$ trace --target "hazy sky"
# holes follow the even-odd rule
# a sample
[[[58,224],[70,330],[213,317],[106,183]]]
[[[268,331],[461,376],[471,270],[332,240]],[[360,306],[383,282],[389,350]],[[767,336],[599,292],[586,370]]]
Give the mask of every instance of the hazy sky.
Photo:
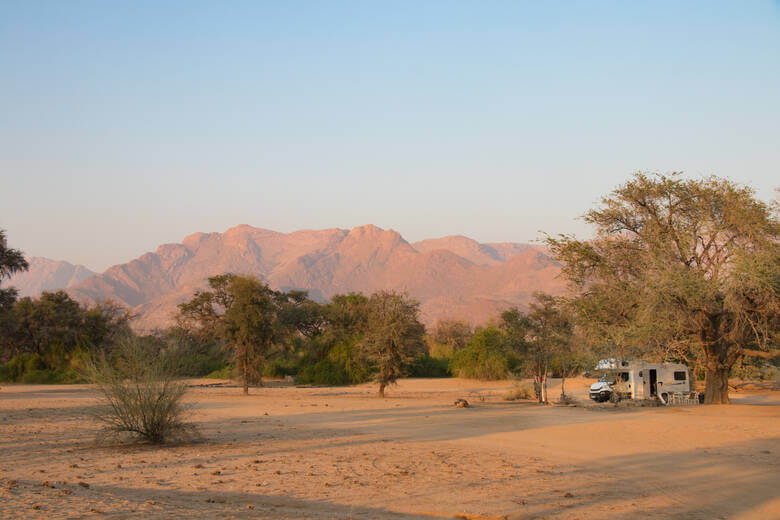
[[[684,171],[693,176],[716,174],[754,186],[762,200],[770,200],[780,179],[780,4],[771,1],[573,2],[470,1],[350,2],[301,1],[111,2],[0,0],[0,228],[6,228],[10,245],[30,255],[69,260],[99,271],[197,231],[222,231],[240,222],[281,231],[374,224],[400,231],[409,241],[460,233],[482,241],[530,241],[539,231],[588,233],[577,217],[636,170]]]

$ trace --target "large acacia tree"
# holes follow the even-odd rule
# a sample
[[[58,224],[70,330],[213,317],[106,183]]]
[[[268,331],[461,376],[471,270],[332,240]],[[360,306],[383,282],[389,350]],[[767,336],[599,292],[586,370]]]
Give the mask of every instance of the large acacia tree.
[[[751,189],[718,177],[695,180],[680,176],[640,173],[602,199],[600,206],[587,212],[584,218],[597,229],[591,241],[581,241],[569,236],[547,239],[556,259],[563,263],[564,273],[580,293],[574,302],[580,313],[581,325],[588,329],[592,340],[608,344],[621,353],[634,352],[631,345],[662,350],[672,344],[678,354],[701,352],[706,372],[705,403],[728,403],[728,377],[731,367],[744,355],[774,356],[778,328],[778,295],[780,291],[780,258],[777,209],[757,199]]]
[[[228,348],[243,385],[243,394],[248,394],[249,382],[259,378],[259,367],[273,344],[278,308],[275,301],[280,295],[254,277],[225,274],[209,278],[210,290],[198,291],[190,301],[179,305],[179,324],[186,329],[196,328],[202,336],[221,338]]]
[[[423,337],[425,332],[424,326],[419,320],[419,303],[394,292],[382,291],[372,295],[367,303],[366,324],[361,346],[363,354],[376,368],[375,380],[379,383],[378,397],[383,397],[386,386],[392,384],[403,375],[410,362],[424,351]]]

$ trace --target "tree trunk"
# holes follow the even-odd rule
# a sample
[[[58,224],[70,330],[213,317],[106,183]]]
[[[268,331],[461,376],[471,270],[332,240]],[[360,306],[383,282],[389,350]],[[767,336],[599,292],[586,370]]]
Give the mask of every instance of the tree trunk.
[[[565,399],[566,395],[565,394],[565,378],[566,380],[565,372],[562,373],[561,388],[561,398],[562,400]]]
[[[731,368],[738,359],[739,349],[735,348],[729,349],[730,345],[723,338],[721,327],[724,317],[722,313],[707,314],[707,326],[701,330],[701,335],[705,357],[706,376],[704,404],[730,404],[728,393],[728,376]]]
[[[386,386],[385,383],[380,383],[378,393],[378,397],[383,398],[385,397],[385,395],[384,391]]]
[[[705,396],[704,401],[705,404],[730,404],[728,393],[728,382],[729,368],[718,366],[710,366],[708,363],[706,374]]]
[[[242,360],[243,382],[243,391],[244,395],[248,395],[248,361],[245,355]]]

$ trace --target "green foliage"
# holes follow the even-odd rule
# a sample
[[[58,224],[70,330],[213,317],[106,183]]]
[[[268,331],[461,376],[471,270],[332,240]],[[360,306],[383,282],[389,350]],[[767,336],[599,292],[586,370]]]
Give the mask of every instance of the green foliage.
[[[553,254],[563,265],[563,272],[579,292],[572,303],[577,312],[577,324],[593,347],[611,351],[619,357],[642,355],[659,358],[673,357],[707,367],[705,403],[728,403],[728,373],[742,356],[774,350],[780,325],[780,223],[777,218],[777,209],[756,199],[751,189],[721,178],[685,179],[680,175],[650,175],[639,172],[603,199],[600,206],[589,211],[584,219],[596,228],[595,239],[582,242],[568,235],[547,239]]]
[[[31,353],[23,353],[14,357],[7,363],[0,367],[0,381],[30,384],[60,384],[81,383],[85,381],[80,372],[82,356],[76,356],[67,363],[52,369],[40,355]]]
[[[299,370],[299,364],[295,362],[280,360],[273,360],[273,361],[266,363],[263,369],[263,376],[269,378],[283,378],[287,376],[295,376]]]
[[[320,361],[313,365],[309,365],[302,369],[298,376],[297,381],[304,384],[327,385],[334,386],[345,385],[350,383],[349,375],[343,365],[327,359]]]
[[[436,325],[430,338],[434,344],[433,350],[448,356],[466,346],[472,337],[474,332],[471,326],[468,322],[457,320],[441,320]]]
[[[419,322],[419,303],[395,292],[382,291],[372,295],[367,304],[367,320],[361,344],[361,352],[365,358],[376,370],[373,377],[379,384],[379,396],[384,397],[384,388],[404,375],[409,364],[424,351],[423,337],[425,332],[424,326]]]
[[[9,248],[7,242],[4,230],[0,229],[0,286],[4,279],[9,278],[16,273],[22,271],[26,271],[29,267],[22,251]],[[10,310],[16,300],[17,292],[14,287],[5,289],[0,287],[0,348],[8,346],[4,340],[8,338],[12,329],[8,326],[14,323],[5,316]]]
[[[409,367],[408,374],[410,377],[429,378],[436,378],[451,377],[450,366],[450,362],[449,358],[443,357],[432,357],[429,353],[425,353],[413,361]]]
[[[487,327],[476,332],[471,340],[465,348],[453,354],[450,363],[450,369],[453,374],[458,377],[485,380],[497,380],[507,377],[510,371],[510,357],[507,352],[506,339],[500,330],[495,327]]]
[[[779,372],[778,367],[764,360],[749,359],[751,360],[744,360],[733,367],[729,376],[746,381],[771,381],[777,379]]]
[[[228,365],[216,370],[211,372],[204,376],[205,378],[214,379],[231,379],[233,376],[233,367]]]
[[[360,347],[356,338],[350,338],[353,340],[335,345],[330,351],[328,355],[328,359],[341,366],[347,375],[347,384],[359,384],[367,381],[371,378],[373,367],[361,356]]]

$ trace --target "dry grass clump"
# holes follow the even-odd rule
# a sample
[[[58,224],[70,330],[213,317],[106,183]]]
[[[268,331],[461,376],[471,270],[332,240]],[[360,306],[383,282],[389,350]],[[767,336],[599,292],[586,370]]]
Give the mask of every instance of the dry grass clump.
[[[532,383],[524,383],[515,387],[501,397],[506,401],[525,400],[535,400],[536,398],[533,387]]]
[[[158,444],[173,440],[180,440],[194,434],[194,427],[186,421],[189,407],[182,402],[187,389],[187,383],[177,377],[174,364],[158,352],[153,351],[136,338],[129,337],[119,341],[110,358],[102,356],[91,361],[85,371],[86,378],[100,390],[102,404],[93,415],[96,420],[104,424],[106,434],[130,434],[143,441]]]

